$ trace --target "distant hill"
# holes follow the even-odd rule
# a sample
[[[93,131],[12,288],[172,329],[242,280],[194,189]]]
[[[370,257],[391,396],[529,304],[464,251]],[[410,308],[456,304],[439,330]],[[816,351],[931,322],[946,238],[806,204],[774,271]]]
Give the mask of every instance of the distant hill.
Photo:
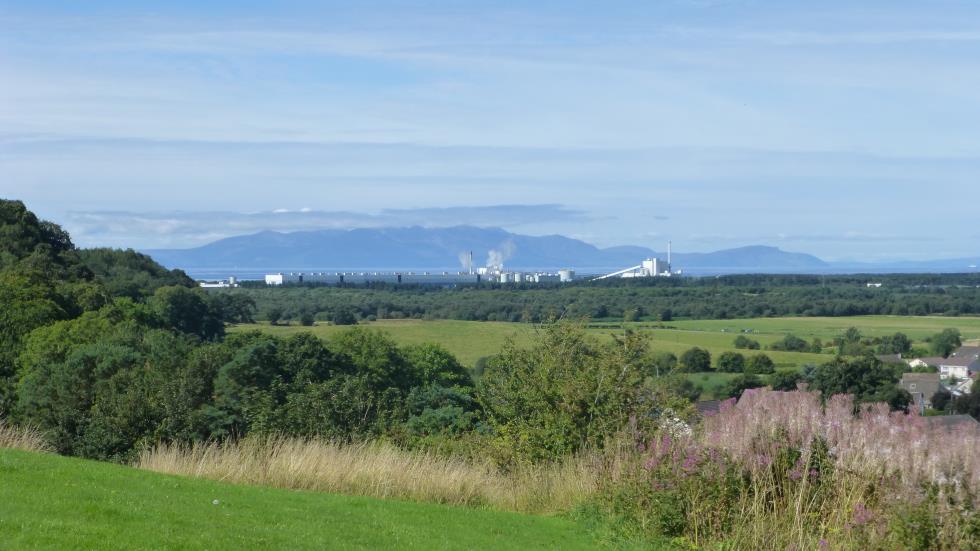
[[[665,258],[667,253],[636,246],[622,246],[602,249],[582,241],[558,235],[530,236],[510,233],[502,229],[458,226],[447,228],[425,228],[421,227],[310,231],[283,233],[269,231],[223,239],[197,248],[152,250],[144,251],[165,266],[193,271],[225,269],[230,270],[451,270],[462,268],[465,257],[472,250],[476,267],[485,265],[491,255],[498,255],[510,269],[554,269],[568,267],[583,271],[600,271],[623,268],[637,264],[647,257]],[[774,247],[753,246],[707,253],[674,253],[673,258],[674,267],[693,273],[814,271],[828,270],[827,263],[811,255],[786,252]]]

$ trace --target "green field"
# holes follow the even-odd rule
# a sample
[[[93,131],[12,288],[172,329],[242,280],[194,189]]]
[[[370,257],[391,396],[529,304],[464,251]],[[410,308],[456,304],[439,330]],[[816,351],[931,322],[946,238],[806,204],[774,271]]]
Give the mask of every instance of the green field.
[[[683,320],[671,322],[664,328],[654,323],[591,323],[587,331],[601,338],[611,338],[612,334],[623,331],[623,325],[649,334],[651,348],[656,351],[669,351],[679,356],[690,347],[698,346],[709,350],[714,358],[725,351],[736,351],[733,345],[734,338],[743,331],[764,347],[791,333],[808,340],[819,337],[827,344],[850,327],[857,327],[865,336],[880,336],[903,332],[922,346],[924,339],[946,328],[958,328],[967,340],[980,339],[980,317],[927,317],[864,316],[835,318],[767,318],[728,320]],[[497,353],[509,338],[520,344],[529,344],[534,341],[537,327],[529,324],[443,320],[428,321],[407,319],[403,320],[381,320],[363,325],[388,332],[399,344],[439,343],[459,358],[465,365],[474,366],[478,359]],[[280,336],[310,331],[324,338],[328,338],[347,327],[324,324],[308,327],[296,325],[276,326],[257,324],[232,327],[232,332],[257,328]],[[780,368],[800,368],[808,364],[820,364],[832,358],[829,354],[765,351]],[[700,373],[688,375],[690,379],[703,389],[703,396],[709,398],[734,375],[723,373]],[[739,351],[747,355],[756,351]]]
[[[364,324],[369,327],[384,330],[401,344],[414,344],[433,342],[441,344],[459,358],[465,365],[473,366],[479,358],[496,354],[509,338],[521,344],[528,344],[534,341],[537,329],[535,325],[500,322],[479,322],[444,320],[429,321],[417,320],[381,320]],[[650,335],[652,349],[672,352],[679,355],[693,346],[705,347],[714,355],[729,350],[735,350],[732,344],[735,335],[717,331],[669,329],[656,329],[640,323],[629,325]],[[287,335],[299,332],[312,332],[324,338],[329,338],[347,327],[324,324],[308,327],[296,325],[272,326],[265,324],[233,326],[232,331],[258,329],[279,335]],[[827,355],[790,352],[767,352],[779,366],[789,367],[826,361]],[[590,327],[589,332],[601,338],[611,338],[612,333],[621,332],[622,328],[614,325],[604,326],[599,324]],[[782,338],[779,334],[759,335],[752,336],[764,345]]]
[[[699,320],[670,322],[670,325],[683,329],[718,333],[726,330],[730,333],[737,333],[748,328],[761,336],[792,334],[809,339],[816,337],[826,340],[832,339],[850,327],[856,327],[867,336],[880,336],[903,332],[911,338],[918,341],[948,328],[958,328],[966,340],[980,339],[980,317],[943,317],[931,316],[927,317],[905,316],[858,316],[854,317],[764,318],[730,320]]]
[[[595,538],[585,529],[566,518],[533,516],[433,505],[234,485],[158,474],[112,464],[0,448],[0,548],[33,549],[523,549],[596,549]]]

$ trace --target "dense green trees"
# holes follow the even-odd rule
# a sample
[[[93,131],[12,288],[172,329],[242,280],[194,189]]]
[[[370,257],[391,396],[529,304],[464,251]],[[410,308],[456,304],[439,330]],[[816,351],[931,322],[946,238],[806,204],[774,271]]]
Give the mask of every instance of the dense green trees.
[[[112,296],[121,297],[128,297],[134,300],[144,299],[152,295],[157,288],[167,286],[195,287],[196,283],[182,271],[165,269],[148,256],[129,249],[125,250],[99,248],[95,249],[81,249],[77,251],[80,262],[86,267]]]
[[[743,335],[740,335],[735,338],[734,343],[734,347],[737,349],[743,349],[756,350],[760,349],[760,343]]]
[[[805,340],[788,333],[782,340],[772,344],[769,348],[772,350],[781,351],[788,351],[803,352],[812,350],[810,344]]]
[[[751,374],[769,374],[774,372],[775,365],[771,358],[768,355],[759,353],[749,357],[745,364],[745,372]]]
[[[680,358],[680,365],[683,370],[687,372],[706,372],[711,370],[711,357],[710,352],[699,347],[694,347],[684,352]]]
[[[895,409],[906,409],[912,397],[904,390],[896,386],[901,375],[882,363],[871,354],[862,357],[850,358],[839,356],[832,361],[817,367],[812,373],[809,381],[812,389],[820,391],[826,398],[836,394],[850,394],[854,396],[857,403],[868,402],[885,402]]]
[[[740,373],[745,370],[745,358],[742,354],[734,352],[724,352],[717,358],[717,370],[721,372]]]
[[[779,370],[772,374],[770,378],[770,385],[773,390],[784,391],[792,391],[797,390],[798,384],[804,380],[803,374],[796,370]]]
[[[947,357],[954,351],[962,345],[962,340],[960,332],[956,329],[945,329],[940,333],[930,338],[931,351],[935,354],[943,357]]]
[[[454,288],[414,286],[375,285],[356,287],[285,286],[280,288],[267,288],[260,282],[249,288],[219,291],[231,294],[246,294],[254,299],[261,313],[278,306],[283,319],[296,320],[306,308],[318,313],[318,319],[328,321],[335,310],[342,308],[353,310],[359,318],[411,318],[541,322],[556,317],[603,319],[610,321],[621,321],[635,310],[641,321],[668,323],[674,319],[713,319],[782,316],[917,315],[955,315],[980,314],[980,274],[952,275],[905,275],[883,276],[885,288],[869,290],[860,276],[727,276],[716,278],[651,278],[647,281],[625,280],[582,281],[567,285],[462,286]]]
[[[601,447],[607,438],[624,428],[631,418],[640,423],[649,422],[665,406],[645,384],[646,374],[643,365],[647,352],[647,343],[639,334],[629,333],[605,345],[587,335],[582,327],[567,323],[545,326],[539,341],[531,348],[521,348],[511,344],[490,361],[480,385],[480,396],[488,417],[495,429],[494,443],[498,453],[520,460],[554,459],[569,454],[585,446]]]

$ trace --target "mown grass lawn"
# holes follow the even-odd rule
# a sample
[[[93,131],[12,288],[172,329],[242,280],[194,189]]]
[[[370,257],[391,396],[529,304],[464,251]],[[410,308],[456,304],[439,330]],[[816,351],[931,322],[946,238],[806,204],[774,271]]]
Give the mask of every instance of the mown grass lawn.
[[[531,516],[433,505],[236,485],[157,474],[117,465],[0,448],[0,549],[385,549],[595,549],[598,545],[591,533],[567,518]]]

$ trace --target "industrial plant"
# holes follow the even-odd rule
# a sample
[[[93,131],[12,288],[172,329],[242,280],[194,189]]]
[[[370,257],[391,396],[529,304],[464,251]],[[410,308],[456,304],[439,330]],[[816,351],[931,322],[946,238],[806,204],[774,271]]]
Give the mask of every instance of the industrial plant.
[[[265,283],[269,285],[304,284],[325,285],[386,283],[400,285],[451,285],[490,283],[515,284],[568,283],[576,280],[576,271],[572,269],[563,269],[553,272],[507,270],[503,263],[514,251],[504,245],[500,250],[490,250],[485,267],[474,268],[473,252],[462,253],[458,256],[464,270],[457,272],[341,272],[297,272],[269,274],[265,275]],[[668,242],[667,260],[649,258],[635,266],[590,279],[593,281],[612,278],[669,277],[680,274],[680,271],[672,271],[670,247]]]
[[[671,243],[668,241],[667,252],[667,258],[666,262],[656,258],[648,258],[637,265],[592,279],[594,281],[613,278],[638,278],[661,277],[670,277],[674,275],[680,275],[680,271],[672,272],[671,255]]]

